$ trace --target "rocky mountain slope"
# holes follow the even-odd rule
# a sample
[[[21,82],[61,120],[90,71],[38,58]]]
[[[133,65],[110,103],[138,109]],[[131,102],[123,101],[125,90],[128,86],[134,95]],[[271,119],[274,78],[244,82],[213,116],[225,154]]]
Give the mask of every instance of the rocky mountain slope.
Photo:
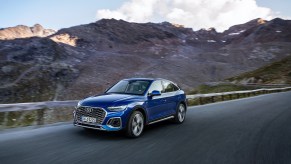
[[[59,93],[72,81],[78,76],[78,70],[74,68],[70,65],[71,55],[67,53],[65,49],[53,41],[47,38],[38,38],[34,38],[10,40],[4,41],[0,41],[0,52],[1,56],[0,65],[0,95],[2,103],[11,102],[19,102],[42,101],[53,100],[57,98]]]
[[[39,37],[45,37],[53,34],[57,31],[55,31],[51,29],[44,29],[40,24],[36,24],[32,27],[24,26],[25,25],[20,25],[13,27],[6,28],[4,29],[0,29],[0,40],[7,40],[19,38],[27,38],[36,36]]]
[[[1,103],[35,101],[78,99],[104,91],[108,87],[122,78],[135,77],[161,77],[175,81],[184,89],[188,90],[204,82],[221,80],[243,72],[250,71],[265,65],[282,59],[291,54],[291,21],[278,18],[270,21],[259,19],[253,20],[244,24],[234,26],[222,33],[216,32],[215,28],[194,31],[190,28],[186,28],[166,22],[160,23],[132,23],[120,20],[108,19],[103,19],[93,23],[62,29],[50,36],[42,38],[33,37],[24,39],[4,40],[0,41],[0,72],[1,82],[0,91]]]

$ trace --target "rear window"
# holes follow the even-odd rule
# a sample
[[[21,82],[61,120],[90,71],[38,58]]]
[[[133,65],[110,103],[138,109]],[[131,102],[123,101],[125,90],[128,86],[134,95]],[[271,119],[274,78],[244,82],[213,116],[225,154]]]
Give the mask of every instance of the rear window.
[[[179,90],[179,88],[174,84],[168,81],[163,81],[164,91],[164,93],[171,92],[173,92]]]

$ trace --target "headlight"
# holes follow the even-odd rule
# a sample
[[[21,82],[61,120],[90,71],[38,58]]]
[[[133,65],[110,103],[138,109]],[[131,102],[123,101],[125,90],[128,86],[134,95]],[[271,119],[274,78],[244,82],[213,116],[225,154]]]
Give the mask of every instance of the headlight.
[[[127,105],[122,105],[124,106],[118,106],[108,107],[108,110],[113,111],[122,111],[126,109],[127,107]]]

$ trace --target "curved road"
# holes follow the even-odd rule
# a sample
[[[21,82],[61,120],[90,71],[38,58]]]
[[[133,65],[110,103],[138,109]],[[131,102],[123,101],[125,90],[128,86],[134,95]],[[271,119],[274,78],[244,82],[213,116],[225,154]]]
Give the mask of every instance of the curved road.
[[[0,132],[0,164],[29,163],[53,164],[60,163],[168,163],[211,163],[258,164],[266,164],[270,163],[291,164],[291,92],[284,93],[277,93],[249,98],[194,107],[192,107],[188,110],[186,122],[182,125],[178,125],[167,122],[160,123],[147,127],[143,136],[137,139],[129,139],[118,133],[109,133],[97,131],[89,132],[69,124],[61,124],[39,128],[21,128],[17,130],[8,130]]]

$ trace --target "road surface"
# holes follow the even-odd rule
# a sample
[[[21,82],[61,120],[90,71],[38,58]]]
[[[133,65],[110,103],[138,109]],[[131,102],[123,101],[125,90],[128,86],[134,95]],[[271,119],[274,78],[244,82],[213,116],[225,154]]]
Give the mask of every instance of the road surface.
[[[283,93],[276,93],[248,98],[193,107],[189,108],[186,120],[184,124],[178,125],[168,122],[164,122],[152,125],[147,127],[142,137],[135,139],[129,139],[123,136],[122,133],[111,133],[96,131],[87,131],[67,123],[37,128],[21,128],[17,130],[7,130],[0,132],[0,164],[11,164],[18,163],[27,164],[39,163],[43,164],[72,163],[127,163],[192,163],[220,163],[224,164],[228,163],[239,164],[291,164],[291,92],[285,92]]]

